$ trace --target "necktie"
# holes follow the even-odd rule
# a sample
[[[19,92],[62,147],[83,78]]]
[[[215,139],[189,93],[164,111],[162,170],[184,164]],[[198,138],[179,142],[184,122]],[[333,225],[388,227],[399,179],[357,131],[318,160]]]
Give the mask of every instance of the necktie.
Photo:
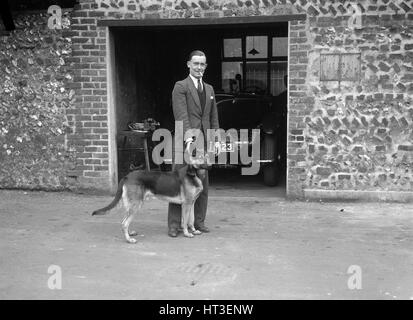
[[[203,89],[202,90],[202,85],[200,79],[198,79],[198,83],[197,87],[198,93],[202,93]]]

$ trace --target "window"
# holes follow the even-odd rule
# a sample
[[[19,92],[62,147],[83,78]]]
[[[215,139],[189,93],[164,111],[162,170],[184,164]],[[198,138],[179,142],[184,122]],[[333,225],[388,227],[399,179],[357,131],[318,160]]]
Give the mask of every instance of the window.
[[[238,38],[234,39],[224,39],[224,57],[227,58],[238,57],[242,57],[242,42],[241,38]]]
[[[342,53],[332,54],[320,54],[320,81],[358,81],[360,77],[360,53]]]
[[[246,52],[247,58],[267,58],[268,50],[268,37],[266,36],[247,36],[246,39]]]
[[[252,92],[261,94],[265,94],[267,90],[267,61],[246,61],[246,85],[244,91],[248,92]]]
[[[272,40],[272,56],[275,57],[283,57],[288,55],[288,38],[286,37],[273,37]]]
[[[240,92],[241,87],[242,83],[240,82],[242,78],[242,63],[240,62],[223,62],[222,65],[222,88],[225,92],[229,93],[230,92],[236,93]]]
[[[274,34],[251,34],[245,33],[239,36],[227,37],[223,38],[222,62],[221,66],[222,76],[222,83],[221,88],[226,93],[236,94],[242,92],[277,95],[286,90],[284,78],[287,74],[288,38],[285,36]]]
[[[274,96],[278,95],[284,91],[287,90],[285,78],[287,75],[287,62],[271,62],[271,68],[270,89],[270,93]]]

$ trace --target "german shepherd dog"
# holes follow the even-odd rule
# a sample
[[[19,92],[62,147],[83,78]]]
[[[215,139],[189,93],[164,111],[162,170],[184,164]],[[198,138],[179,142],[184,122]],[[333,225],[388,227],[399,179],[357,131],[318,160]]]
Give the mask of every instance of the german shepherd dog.
[[[94,211],[91,215],[103,215],[115,207],[122,198],[126,214],[122,222],[122,230],[127,242],[132,243],[136,243],[136,239],[130,237],[138,234],[133,231],[129,232],[129,226],[135,216],[141,208],[145,200],[152,196],[161,200],[182,205],[181,224],[184,236],[191,238],[202,233],[194,228],[194,204],[203,189],[202,180],[197,176],[204,174],[209,167],[205,162],[205,158],[197,159],[190,157],[189,164],[179,169],[170,172],[152,171],[132,171],[120,181],[115,197],[109,205],[101,209]]]

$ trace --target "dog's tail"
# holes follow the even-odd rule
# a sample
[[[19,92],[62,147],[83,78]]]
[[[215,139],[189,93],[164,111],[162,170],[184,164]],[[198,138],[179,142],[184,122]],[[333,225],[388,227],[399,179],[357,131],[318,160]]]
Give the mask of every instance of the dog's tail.
[[[111,203],[105,207],[97,210],[92,213],[92,217],[94,215],[103,215],[108,213],[108,211],[109,211],[115,207],[120,200],[122,196],[123,190],[123,186],[127,178],[128,177],[124,177],[119,183],[119,184],[115,197]]]

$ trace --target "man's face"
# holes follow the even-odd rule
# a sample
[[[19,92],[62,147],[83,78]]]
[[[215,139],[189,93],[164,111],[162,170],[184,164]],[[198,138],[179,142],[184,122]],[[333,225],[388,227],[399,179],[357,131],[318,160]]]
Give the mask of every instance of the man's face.
[[[190,73],[193,77],[197,78],[201,78],[203,75],[205,71],[207,65],[206,62],[206,57],[204,56],[198,56],[196,55],[192,57],[190,61],[187,62],[187,65],[190,71]]]

